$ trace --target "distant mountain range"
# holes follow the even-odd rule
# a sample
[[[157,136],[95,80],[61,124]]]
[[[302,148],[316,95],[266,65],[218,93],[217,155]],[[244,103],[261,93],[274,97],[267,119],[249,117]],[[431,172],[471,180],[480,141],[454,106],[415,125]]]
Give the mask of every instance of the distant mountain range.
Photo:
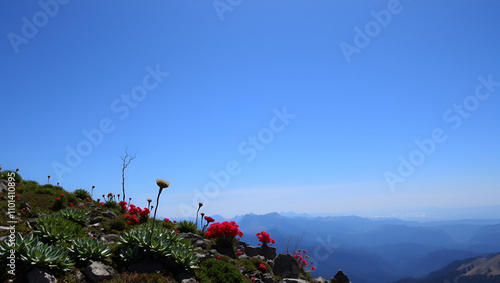
[[[458,260],[451,263],[439,270],[432,272],[424,278],[418,279],[409,278],[396,281],[395,283],[447,283],[445,282],[454,283],[475,283],[480,282],[487,283],[500,282],[500,252],[486,257],[479,257],[469,258],[462,260]]]
[[[357,283],[392,282],[402,278],[420,278],[427,276],[455,261],[475,257],[485,257],[500,250],[500,219],[472,219],[424,222],[408,221],[392,218],[369,219],[355,216],[315,217],[288,212],[283,214],[273,213],[262,215],[249,214],[228,219],[218,216],[212,216],[218,221],[235,220],[245,234],[242,240],[252,245],[258,245],[258,240],[255,234],[261,231],[267,231],[276,242],[277,252],[293,252],[297,249],[305,250],[312,259],[317,270],[311,273],[315,277],[331,278],[340,268],[348,275],[351,281]]]

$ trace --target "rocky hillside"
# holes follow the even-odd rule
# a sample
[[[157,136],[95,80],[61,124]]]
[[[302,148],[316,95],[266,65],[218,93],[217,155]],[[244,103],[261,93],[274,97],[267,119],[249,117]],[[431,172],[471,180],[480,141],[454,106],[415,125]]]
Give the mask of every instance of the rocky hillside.
[[[264,232],[258,236],[260,246],[251,246],[237,238],[245,231],[239,231],[236,222],[216,223],[209,215],[197,222],[154,219],[153,207],[158,205],[152,201],[156,196],[148,200],[148,207],[141,208],[133,205],[133,200],[120,200],[120,195],[111,193],[97,197],[82,189],[70,192],[59,186],[23,180],[17,172],[0,171],[0,208],[4,213],[0,214],[0,278],[2,282],[219,282],[326,282],[349,283],[347,276],[341,270],[329,280],[312,277],[307,270],[314,270],[313,262],[309,261],[305,250],[277,254],[270,235]],[[159,182],[159,196],[164,188],[168,188],[168,182]]]

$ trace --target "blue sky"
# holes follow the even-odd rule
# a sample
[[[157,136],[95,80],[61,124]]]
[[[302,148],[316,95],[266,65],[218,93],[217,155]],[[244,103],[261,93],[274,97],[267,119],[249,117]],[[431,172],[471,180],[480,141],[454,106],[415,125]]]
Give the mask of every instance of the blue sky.
[[[500,39],[498,35],[500,2],[496,1],[291,1],[105,1],[42,1],[0,1],[0,69],[2,136],[0,143],[0,163],[4,169],[20,168],[22,177],[46,183],[48,174],[68,190],[96,187],[94,194],[121,193],[121,157],[126,149],[137,156],[126,170],[126,192],[134,204],[144,207],[147,198],[156,198],[155,178],[171,181],[171,187],[162,194],[158,214],[163,217],[193,216],[198,202],[203,200],[205,213],[229,217],[240,214],[279,211],[344,214],[431,207],[462,207],[500,205],[500,97]]]

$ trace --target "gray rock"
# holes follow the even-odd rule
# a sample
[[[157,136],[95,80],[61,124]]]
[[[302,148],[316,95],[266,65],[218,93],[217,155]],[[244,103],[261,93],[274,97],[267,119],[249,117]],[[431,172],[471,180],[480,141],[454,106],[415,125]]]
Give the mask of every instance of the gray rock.
[[[271,275],[272,274],[267,273],[263,274],[263,275],[261,279],[264,283],[275,283],[279,282]]]
[[[295,258],[291,255],[287,253],[280,253],[274,260],[273,270],[274,274],[279,276],[283,278],[298,278],[298,276],[300,272],[300,267]]]
[[[5,193],[8,189],[8,180],[0,179],[0,193],[3,193],[5,190]]]
[[[112,267],[106,265],[102,263],[102,262],[89,260],[89,263],[85,271],[85,273],[89,279],[93,282],[98,282],[111,279],[114,276],[115,272]]]
[[[325,279],[320,276],[321,277],[315,278],[311,281],[314,283],[329,283],[328,280]]]
[[[119,240],[120,236],[116,234],[107,234],[100,236],[100,240],[104,243],[110,245],[108,244],[113,244]]]
[[[184,282],[184,280],[188,280],[193,279],[189,274],[183,273],[181,273],[177,275],[175,279],[176,279],[177,282]]]
[[[207,246],[206,242],[203,240],[199,240],[197,241],[193,244],[197,247],[201,247],[199,248],[205,249]]]
[[[95,216],[97,217],[90,218],[89,223],[90,224],[94,224],[100,222],[102,222],[102,218],[103,220],[102,216]]]
[[[163,270],[163,266],[161,262],[161,261],[156,260],[148,258],[144,258],[139,261],[135,263],[132,263],[129,267],[130,270],[134,272],[149,273],[156,272],[160,272]]]
[[[276,256],[276,248],[274,247],[264,246],[260,247],[250,246],[246,246],[245,249],[245,254],[249,256],[249,257],[258,256],[262,256],[266,259],[273,260]]]
[[[350,283],[350,281],[348,277],[344,274],[342,270],[339,270],[336,275],[332,278],[331,277],[330,283]]]
[[[245,246],[245,254],[250,257],[251,257],[255,256],[260,255],[261,249],[260,247],[251,246],[247,246],[246,248]]]
[[[309,283],[308,281],[301,279],[288,278],[284,278],[283,281],[283,283]]]
[[[75,276],[79,283],[80,282],[84,282],[85,278],[85,277],[81,271],[77,269],[76,269],[74,273]]]
[[[48,272],[44,270],[36,268],[32,269],[27,275],[28,282],[31,283],[57,283],[57,280],[55,276]]]
[[[113,219],[117,217],[117,214],[114,212],[109,210],[105,212],[102,212],[102,216],[109,218],[112,218]]]
[[[199,282],[195,280],[197,279],[191,278],[187,279],[184,279],[180,282],[183,283],[196,283]]]
[[[193,233],[187,232],[189,233],[180,233],[179,235],[183,238],[191,240],[193,243],[200,240],[204,241],[204,238],[199,235]]]

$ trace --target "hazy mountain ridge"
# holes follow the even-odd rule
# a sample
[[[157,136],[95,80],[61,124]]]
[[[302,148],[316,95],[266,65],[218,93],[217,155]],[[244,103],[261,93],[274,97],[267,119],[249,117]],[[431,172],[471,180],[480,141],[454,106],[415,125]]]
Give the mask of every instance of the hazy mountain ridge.
[[[481,282],[487,283],[492,282],[500,282],[500,253],[496,253],[485,257],[475,257],[462,260],[458,260],[451,263],[439,270],[432,272],[424,278],[416,279],[412,278],[408,278],[396,281],[395,283],[433,283],[454,282],[458,283]]]
[[[241,229],[246,232],[242,240],[254,245],[258,243],[254,234],[263,230],[269,232],[275,240],[278,252],[286,252],[286,243],[292,235],[287,252],[292,252],[298,239],[303,235],[302,241],[297,245],[297,249],[307,249],[309,255],[316,259],[315,264],[317,271],[312,275],[329,278],[340,268],[350,275],[352,282],[360,283],[367,282],[386,282],[408,277],[421,277],[441,268],[453,261],[472,257],[481,256],[500,251],[500,243],[493,241],[500,229],[500,220],[458,220],[421,223],[390,218],[377,220],[353,216],[306,217],[302,216],[287,217],[277,213],[270,213],[263,215],[248,214],[240,217],[238,223]]]

